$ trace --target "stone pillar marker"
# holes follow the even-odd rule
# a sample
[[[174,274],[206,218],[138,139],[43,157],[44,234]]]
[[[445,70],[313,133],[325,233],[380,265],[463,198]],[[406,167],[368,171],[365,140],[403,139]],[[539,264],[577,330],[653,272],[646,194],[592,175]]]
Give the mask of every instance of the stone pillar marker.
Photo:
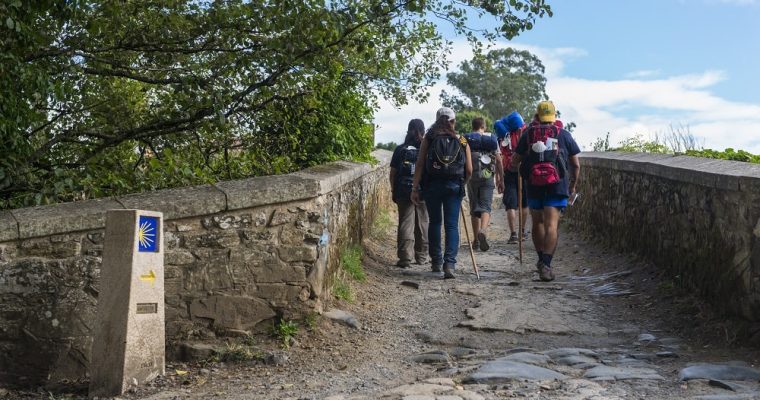
[[[97,320],[90,364],[90,376],[89,397],[104,397],[120,395],[132,386],[141,385],[165,373],[165,328],[163,218],[162,213],[142,210],[109,210],[106,215],[105,237],[98,302]]]

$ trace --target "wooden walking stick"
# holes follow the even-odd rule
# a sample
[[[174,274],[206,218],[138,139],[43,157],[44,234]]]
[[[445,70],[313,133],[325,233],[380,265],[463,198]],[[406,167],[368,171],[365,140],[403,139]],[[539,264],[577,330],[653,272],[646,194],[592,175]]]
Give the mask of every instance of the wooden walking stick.
[[[475,260],[474,253],[472,245],[472,241],[470,240],[469,231],[467,227],[466,218],[463,207],[460,207],[464,228],[466,235],[467,240],[473,266],[475,272],[478,280],[480,279],[479,274],[478,268]]]
[[[519,259],[521,265],[523,262],[523,231],[524,233],[523,227],[523,223],[524,223],[522,215],[522,177],[518,176],[518,189],[517,187],[518,195],[518,211],[517,209],[519,224],[518,241],[519,255]]]

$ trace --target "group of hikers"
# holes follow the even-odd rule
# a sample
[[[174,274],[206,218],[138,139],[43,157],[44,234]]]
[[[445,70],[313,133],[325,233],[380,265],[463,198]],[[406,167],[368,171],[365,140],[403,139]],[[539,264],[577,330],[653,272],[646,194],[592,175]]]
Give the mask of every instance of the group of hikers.
[[[510,234],[507,243],[512,244],[527,238],[525,229],[519,232],[518,220],[526,221],[529,209],[532,222],[531,234],[537,255],[536,269],[542,281],[553,281],[555,277],[552,267],[552,260],[557,246],[559,217],[576,191],[580,168],[577,156],[581,151],[572,136],[556,117],[556,108],[551,101],[538,102],[534,118],[528,125],[517,111],[493,123],[495,136],[487,132],[484,118],[473,118],[471,134],[459,135],[455,130],[456,114],[451,108],[443,107],[437,111],[435,123],[426,130],[422,119],[410,120],[404,142],[395,149],[391,162],[390,179],[394,203],[398,206],[397,267],[408,268],[414,262],[426,265],[429,256],[433,273],[443,273],[443,279],[454,279],[460,240],[458,226],[462,200],[467,192],[473,235],[472,247],[486,252],[490,247],[489,229],[494,189],[502,193]],[[442,225],[446,241],[442,247]]]

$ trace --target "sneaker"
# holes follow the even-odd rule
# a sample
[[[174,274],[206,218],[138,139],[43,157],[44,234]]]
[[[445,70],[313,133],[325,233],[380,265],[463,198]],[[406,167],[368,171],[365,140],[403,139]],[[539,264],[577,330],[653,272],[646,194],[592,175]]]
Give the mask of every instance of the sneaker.
[[[509,238],[507,243],[510,244],[515,244],[518,242],[518,238],[516,233],[514,232],[512,232],[510,238]]]
[[[419,257],[417,257],[415,258],[416,264],[421,265],[423,265],[427,263],[427,258],[423,256]]]
[[[540,269],[539,270],[539,277],[541,281],[545,282],[549,282],[554,280],[555,278],[554,273],[553,275],[552,269],[542,264]]]
[[[412,264],[408,261],[403,261],[399,260],[396,264],[397,267],[402,268],[409,268],[411,265]]]
[[[448,265],[444,265],[443,267],[444,279],[453,279],[455,278],[454,273],[454,269],[452,268]]]
[[[474,249],[478,249],[480,248],[480,244],[478,240],[477,239],[472,242],[472,248]]]
[[[530,238],[530,233],[528,232],[523,232],[523,241],[528,241]]]
[[[485,251],[489,250],[490,246],[489,246],[485,233],[481,231],[481,232],[478,233],[478,237],[479,247],[481,251]]]

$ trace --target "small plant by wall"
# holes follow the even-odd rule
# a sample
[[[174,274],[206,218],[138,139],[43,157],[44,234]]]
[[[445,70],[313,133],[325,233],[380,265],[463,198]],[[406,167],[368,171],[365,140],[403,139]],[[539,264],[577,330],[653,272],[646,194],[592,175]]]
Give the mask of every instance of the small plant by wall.
[[[354,244],[346,247],[341,253],[341,269],[352,278],[357,281],[362,282],[366,281],[366,275],[363,269],[361,257],[362,259],[363,250],[361,246]]]

